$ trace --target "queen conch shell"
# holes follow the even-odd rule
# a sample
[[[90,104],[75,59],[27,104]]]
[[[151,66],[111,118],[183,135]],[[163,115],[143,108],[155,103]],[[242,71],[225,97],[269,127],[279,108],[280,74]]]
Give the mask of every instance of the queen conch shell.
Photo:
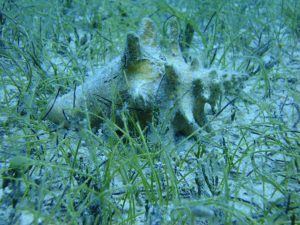
[[[166,43],[164,47],[158,44],[156,27],[152,20],[146,17],[142,20],[138,34],[134,33],[128,33],[123,54],[113,60],[109,64],[97,71],[96,75],[90,77],[80,86],[75,90],[57,98],[49,104],[47,118],[56,123],[62,124],[67,127],[87,117],[92,126],[98,126],[104,118],[108,118],[113,114],[119,116],[126,111],[135,115],[139,122],[145,127],[152,119],[154,112],[158,112],[160,120],[168,120],[170,126],[173,130],[187,135],[199,131],[207,122],[205,110],[205,104],[210,105],[211,111],[215,112],[217,103],[221,95],[226,92],[228,88],[235,85],[231,80],[210,69],[201,69],[196,58],[187,63],[184,56],[188,50],[188,46],[184,49],[180,47],[180,29],[176,18],[172,17],[166,23]],[[192,34],[188,39],[192,41]]]

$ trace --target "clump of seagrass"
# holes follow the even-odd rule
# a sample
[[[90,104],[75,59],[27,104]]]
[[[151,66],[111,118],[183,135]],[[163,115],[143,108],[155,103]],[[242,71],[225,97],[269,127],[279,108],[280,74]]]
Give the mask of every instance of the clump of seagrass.
[[[127,34],[127,38],[123,55],[115,59],[105,67],[98,71],[97,75],[91,77],[74,91],[60,97],[50,104],[47,117],[54,122],[62,124],[67,127],[76,121],[88,117],[92,126],[97,126],[103,118],[107,118],[113,114],[120,117],[123,112],[129,112],[135,115],[142,125],[146,125],[151,119],[154,113],[159,114],[162,120],[168,118],[170,126],[174,131],[189,134],[201,129],[206,122],[205,105],[209,104],[214,113],[216,105],[222,93],[236,86],[235,80],[218,73],[213,70],[199,68],[199,64],[196,59],[186,62],[188,49],[192,39],[193,31],[189,25],[184,44],[180,43],[180,30],[176,18],[173,17],[167,21],[166,30],[167,42],[166,46],[159,46],[153,21],[148,18],[143,18],[138,34],[132,33]]]

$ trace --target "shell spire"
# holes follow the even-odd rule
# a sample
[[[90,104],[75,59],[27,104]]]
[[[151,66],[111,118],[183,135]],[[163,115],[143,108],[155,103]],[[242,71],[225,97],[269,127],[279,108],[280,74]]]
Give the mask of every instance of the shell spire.
[[[141,58],[141,51],[139,37],[134,33],[129,33],[128,35],[127,33],[127,38],[126,43],[124,56],[125,58],[125,64],[126,66],[131,64],[137,61]]]
[[[176,18],[175,17],[171,17],[167,22],[167,25],[166,32],[169,43],[169,47],[173,56],[177,56],[180,55],[179,38],[180,28],[179,30],[179,25]]]
[[[144,45],[148,45],[154,47],[156,47],[158,44],[156,38],[156,34],[157,30],[155,25],[151,19],[147,17],[145,18],[143,18],[142,22],[141,22],[139,34],[140,34],[141,41]]]

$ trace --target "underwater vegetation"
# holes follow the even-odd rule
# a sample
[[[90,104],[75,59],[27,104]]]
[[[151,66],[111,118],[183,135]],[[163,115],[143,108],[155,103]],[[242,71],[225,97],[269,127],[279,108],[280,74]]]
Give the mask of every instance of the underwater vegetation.
[[[3,0],[0,4],[0,185],[0,224],[247,224],[300,224],[299,166],[300,162],[300,83],[299,79],[300,69],[300,3],[296,0],[273,1],[241,0],[156,0],[152,1],[120,0],[87,1],[67,0],[42,1],[30,0]]]

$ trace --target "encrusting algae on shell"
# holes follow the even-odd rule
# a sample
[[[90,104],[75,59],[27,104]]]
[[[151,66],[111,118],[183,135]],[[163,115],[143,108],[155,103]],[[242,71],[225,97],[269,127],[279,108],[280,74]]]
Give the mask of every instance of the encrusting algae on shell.
[[[49,103],[47,118],[54,122],[68,127],[73,123],[87,117],[92,126],[98,126],[104,118],[109,117],[113,113],[121,118],[122,112],[128,111],[135,116],[144,127],[152,118],[155,112],[159,112],[160,118],[169,118],[171,127],[174,131],[188,135],[201,129],[207,122],[205,110],[205,105],[210,105],[212,112],[216,112],[216,107],[221,95],[231,91],[227,88],[236,86],[236,81],[243,78],[229,76],[225,77],[223,73],[219,73],[214,70],[200,68],[197,59],[188,60],[188,49],[193,36],[193,31],[190,26],[185,38],[190,43],[180,44],[180,30],[176,17],[171,17],[166,24],[166,35],[167,41],[166,46],[160,46],[157,37],[156,27],[152,20],[146,17],[142,20],[138,34],[134,33],[128,33],[123,54],[98,71],[96,75],[88,78],[83,85],[68,93],[55,99],[50,105]]]

